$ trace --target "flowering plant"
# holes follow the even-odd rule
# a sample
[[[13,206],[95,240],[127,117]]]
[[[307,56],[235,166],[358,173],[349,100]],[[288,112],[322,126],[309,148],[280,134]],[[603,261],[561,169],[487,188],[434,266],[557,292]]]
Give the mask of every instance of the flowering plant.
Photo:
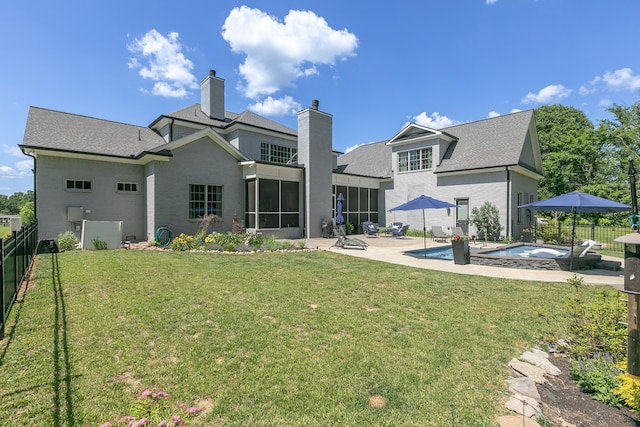
[[[531,229],[529,228],[526,228],[522,229],[522,232],[525,233],[530,233],[531,231]]]
[[[453,241],[466,240],[467,240],[466,237],[455,234],[452,238]]]

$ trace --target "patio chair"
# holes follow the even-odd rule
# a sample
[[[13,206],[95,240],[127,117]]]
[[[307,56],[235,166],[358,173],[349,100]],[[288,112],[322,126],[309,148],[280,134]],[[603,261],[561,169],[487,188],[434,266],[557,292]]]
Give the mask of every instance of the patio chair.
[[[379,227],[375,226],[373,222],[369,221],[366,221],[362,223],[363,233],[364,234],[368,237],[369,236],[378,236],[379,231]]]
[[[406,237],[406,234],[409,227],[409,224],[403,224],[401,228],[396,230],[397,229],[393,229],[392,232],[393,236],[397,238],[398,237]]]
[[[437,241],[440,240],[440,241],[444,241],[448,239],[449,237],[444,231],[442,227],[440,226],[432,226],[432,238]]]

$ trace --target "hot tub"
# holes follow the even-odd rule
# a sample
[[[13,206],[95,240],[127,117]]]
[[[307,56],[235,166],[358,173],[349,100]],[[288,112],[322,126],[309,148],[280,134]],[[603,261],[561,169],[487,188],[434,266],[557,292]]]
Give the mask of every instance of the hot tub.
[[[569,270],[570,264],[569,254],[570,249],[566,247],[550,245],[525,243],[516,243],[495,248],[487,249],[471,252],[471,264],[493,266],[507,268],[515,268],[539,270]],[[599,261],[601,261],[601,256],[597,254],[586,252],[588,248],[584,247],[585,255],[578,257],[575,254],[571,264],[574,270],[589,269],[596,268]]]

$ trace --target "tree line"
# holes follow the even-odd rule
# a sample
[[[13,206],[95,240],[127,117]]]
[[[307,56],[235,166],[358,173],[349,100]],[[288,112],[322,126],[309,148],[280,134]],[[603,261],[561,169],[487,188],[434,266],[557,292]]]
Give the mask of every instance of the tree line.
[[[602,120],[595,126],[580,109],[558,105],[543,106],[535,110],[535,118],[543,165],[544,177],[539,183],[538,199],[542,200],[573,191],[580,191],[631,205],[631,192],[629,182],[629,159],[640,172],[640,101],[629,106],[614,104],[606,110],[613,114],[611,119]],[[629,213],[616,214],[582,214],[581,218],[602,225],[625,222]]]
[[[35,218],[34,213],[34,192],[28,189],[27,193],[17,192],[10,196],[2,195],[0,193],[0,214],[11,215],[21,215],[24,224],[28,224]]]

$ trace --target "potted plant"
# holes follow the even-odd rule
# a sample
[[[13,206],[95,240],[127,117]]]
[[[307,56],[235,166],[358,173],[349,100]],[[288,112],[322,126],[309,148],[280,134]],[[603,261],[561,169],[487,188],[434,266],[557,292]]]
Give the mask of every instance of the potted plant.
[[[532,234],[531,229],[527,228],[524,228],[522,231],[521,237],[521,241],[525,243],[531,243],[532,241]]]
[[[346,230],[347,234],[353,234],[354,230],[354,225],[351,223],[347,222],[345,225]]]
[[[454,264],[469,264],[470,262],[469,244],[468,239],[463,236],[458,235],[454,235],[451,240],[454,260]]]

